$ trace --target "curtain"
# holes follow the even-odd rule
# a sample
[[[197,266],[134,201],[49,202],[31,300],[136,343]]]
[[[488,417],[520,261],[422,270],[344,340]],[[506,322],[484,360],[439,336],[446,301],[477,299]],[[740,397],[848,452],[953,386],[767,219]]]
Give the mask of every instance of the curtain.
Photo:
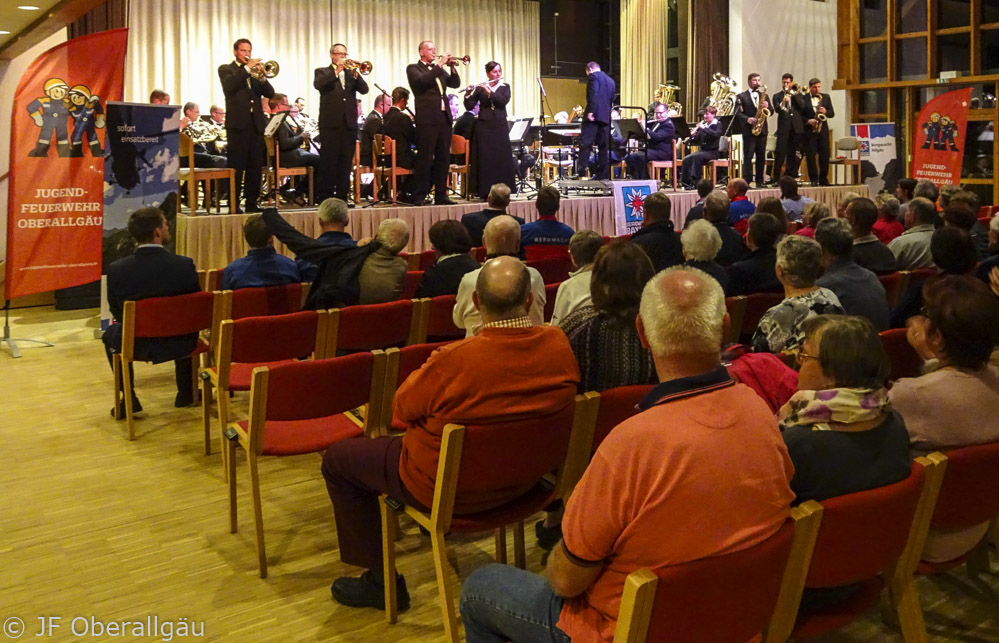
[[[623,105],[647,106],[659,84],[667,81],[667,0],[621,0],[620,41],[622,63],[621,67],[620,100]]]
[[[539,95],[535,78],[539,75],[539,3],[523,0],[480,0],[472,4],[461,0],[293,0],[265,3],[244,0],[145,0],[133,2],[129,17],[130,37],[126,70],[126,100],[145,103],[151,90],[158,87],[170,93],[173,104],[197,101],[204,115],[211,104],[225,101],[217,74],[218,66],[232,61],[232,43],[243,36],[253,42],[253,56],[280,62],[280,75],[272,81],[276,91],[307,100],[307,112],[317,117],[319,96],[312,86],[314,69],[330,64],[329,46],[340,41],[347,46],[351,59],[372,61],[374,70],[367,78],[371,91],[362,98],[364,112],[372,109],[376,83],[390,92],[394,86],[408,87],[405,66],[416,61],[420,40],[434,40],[439,54],[449,51],[459,57],[469,54],[472,64],[458,67],[463,86],[485,81],[484,64],[492,59],[502,63],[505,79],[512,87],[512,114],[522,117],[535,115]]]

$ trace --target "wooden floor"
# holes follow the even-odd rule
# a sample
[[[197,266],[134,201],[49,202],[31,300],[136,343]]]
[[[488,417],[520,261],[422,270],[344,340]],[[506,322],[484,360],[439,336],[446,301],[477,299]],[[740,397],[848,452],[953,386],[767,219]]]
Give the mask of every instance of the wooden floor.
[[[173,365],[136,365],[137,391],[145,410],[137,424],[137,440],[127,442],[124,424],[111,419],[111,378],[100,342],[93,339],[95,311],[61,312],[40,308],[13,311],[13,335],[55,341],[55,348],[22,346],[23,357],[16,360],[0,349],[0,571],[0,621],[16,615],[27,623],[26,639],[39,631],[38,616],[61,616],[63,625],[50,640],[74,640],[69,623],[79,616],[102,620],[181,619],[204,624],[204,639],[248,641],[443,641],[429,541],[404,520],[399,567],[406,577],[414,606],[391,627],[375,609],[357,610],[337,605],[329,595],[329,585],[336,577],[358,571],[339,562],[332,510],[319,470],[320,456],[263,459],[261,466],[263,508],[270,567],[268,579],[258,578],[245,465],[240,460],[240,533],[228,534],[226,493],[218,454],[203,456],[199,408],[173,409]],[[999,571],[994,570],[973,583],[962,570],[918,583],[932,640],[999,642]],[[453,541],[452,557],[461,578],[493,557],[493,540],[489,535]],[[873,641],[899,638],[873,613],[827,641]],[[541,570],[540,554],[528,533],[528,569]]]

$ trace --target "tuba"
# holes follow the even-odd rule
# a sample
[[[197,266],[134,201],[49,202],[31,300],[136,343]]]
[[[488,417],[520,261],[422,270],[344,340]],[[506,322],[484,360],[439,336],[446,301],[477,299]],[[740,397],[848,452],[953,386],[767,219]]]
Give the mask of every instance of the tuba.
[[[766,124],[766,119],[771,115],[771,111],[769,109],[762,107],[764,101],[770,102],[767,93],[767,87],[764,83],[760,88],[760,97],[759,102],[760,106],[755,116],[756,122],[752,127],[752,136],[759,136],[762,132]]]
[[[710,89],[709,104],[716,108],[718,116],[731,116],[734,112],[736,94],[734,90],[738,83],[722,73],[714,73]]]
[[[249,74],[256,79],[260,81],[267,80],[275,77],[279,74],[280,66],[278,62],[273,60],[269,60],[249,69]]]
[[[672,116],[682,116],[683,105],[675,100],[676,96],[680,90],[679,86],[671,84],[660,84],[655,91],[653,97],[654,102],[665,104]]]

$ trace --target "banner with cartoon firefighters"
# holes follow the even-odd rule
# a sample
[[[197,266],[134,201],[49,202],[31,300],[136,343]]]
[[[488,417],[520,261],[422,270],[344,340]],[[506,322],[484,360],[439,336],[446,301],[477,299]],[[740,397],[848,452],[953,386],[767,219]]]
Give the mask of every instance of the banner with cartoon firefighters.
[[[917,180],[928,179],[938,184],[960,184],[963,150],[965,146],[964,135],[966,131],[971,88],[949,91],[931,100],[922,108],[917,119],[913,136],[913,163],[911,176]]]
[[[36,58],[21,79],[13,98],[10,146],[10,164],[5,295],[6,299],[89,283],[100,279],[102,250],[105,107],[107,100],[122,100],[127,28],[86,35],[56,46]]]

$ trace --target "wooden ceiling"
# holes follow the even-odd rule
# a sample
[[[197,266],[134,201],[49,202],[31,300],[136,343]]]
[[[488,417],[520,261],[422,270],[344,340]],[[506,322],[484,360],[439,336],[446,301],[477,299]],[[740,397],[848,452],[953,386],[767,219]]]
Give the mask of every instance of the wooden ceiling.
[[[102,4],[103,0],[4,0],[0,5],[0,30],[10,31],[10,34],[0,34],[0,60],[10,60],[62,29],[97,6]],[[28,11],[16,8],[20,5],[38,6],[40,10]]]

